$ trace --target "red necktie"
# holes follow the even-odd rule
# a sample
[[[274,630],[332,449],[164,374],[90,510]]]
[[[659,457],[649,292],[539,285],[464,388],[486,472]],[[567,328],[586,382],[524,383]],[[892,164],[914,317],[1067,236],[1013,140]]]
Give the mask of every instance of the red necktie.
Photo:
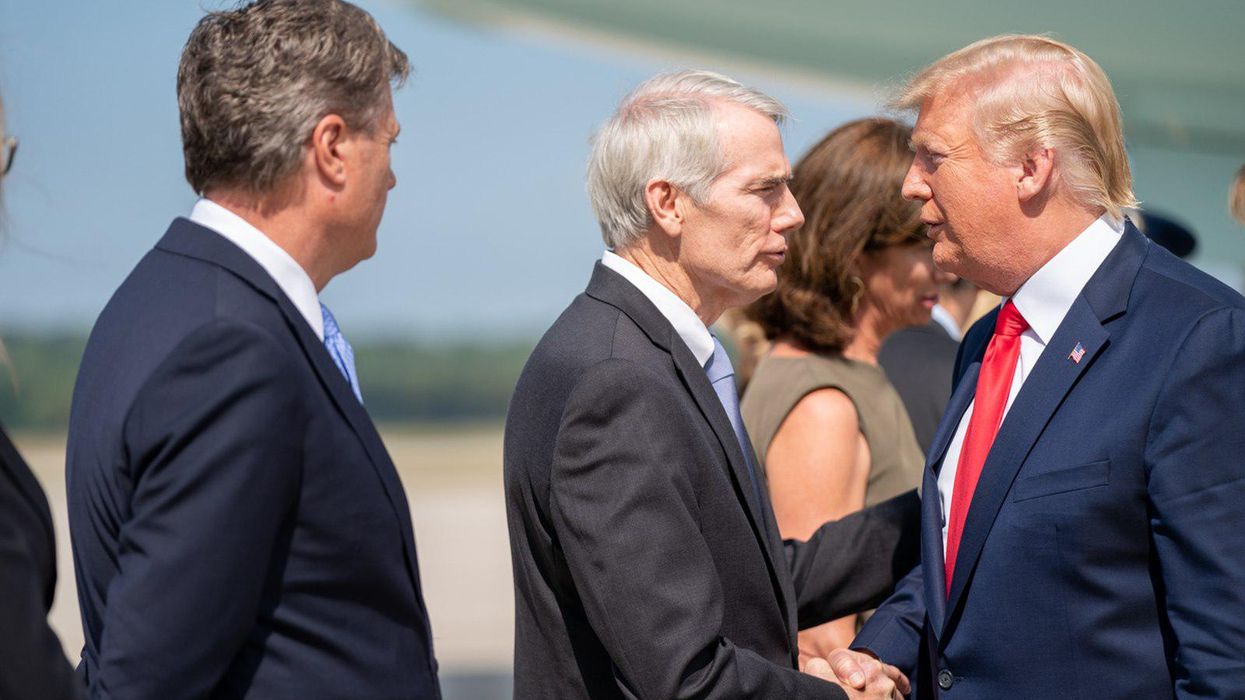
[[[958,549],[970,504],[984,464],[1001,423],[1018,361],[1022,334],[1029,326],[1012,302],[1008,301],[1002,308],[997,318],[994,333],[986,350],[976,387],[973,410],[962,447],[953,488],[948,524],[945,566],[947,593],[949,597]]]

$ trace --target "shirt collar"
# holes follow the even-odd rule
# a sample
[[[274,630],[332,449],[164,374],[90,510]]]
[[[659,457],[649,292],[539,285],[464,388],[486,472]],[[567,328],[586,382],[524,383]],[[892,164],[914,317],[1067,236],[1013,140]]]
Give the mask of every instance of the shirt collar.
[[[931,311],[931,320],[936,323],[945,330],[950,337],[957,342],[961,340],[963,333],[956,320],[943,306],[936,304]]]
[[[294,305],[320,340],[324,340],[324,324],[317,293],[313,283],[306,271],[284,250],[261,231],[233,212],[207,198],[200,198],[190,213],[190,220],[219,234],[239,247],[258,263],[273,279]]]
[[[1043,345],[1048,344],[1082,289],[1119,241],[1123,232],[1123,224],[1104,214],[1070,242],[1026,281],[1010,299]]]
[[[671,324],[703,368],[714,355],[714,341],[708,329],[688,304],[666,287],[631,262],[608,250],[603,253],[601,261],[604,266],[620,274],[656,306],[659,311]]]

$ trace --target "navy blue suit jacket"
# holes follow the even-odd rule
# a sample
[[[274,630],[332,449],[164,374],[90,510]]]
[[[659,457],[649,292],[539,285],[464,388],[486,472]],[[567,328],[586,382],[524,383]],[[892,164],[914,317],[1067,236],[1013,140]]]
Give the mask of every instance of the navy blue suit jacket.
[[[997,313],[980,320],[965,338],[956,370],[957,384],[926,464],[922,520],[922,563],[864,627],[855,643],[910,671],[920,698],[1245,698],[1245,302],[1240,295],[1149,242],[1129,223],[1124,236],[1084,288],[1024,384],[1000,428],[971,503],[948,598],[946,594],[937,477],[943,455],[971,398]],[[1085,352],[1078,362],[1070,356],[1079,343]]]
[[[165,700],[169,698],[437,698],[439,691],[406,497],[393,465],[371,421],[317,337],[272,278],[250,257],[222,236],[180,218],[115,293],[91,333],[75,388],[68,450],[67,481],[70,524],[85,637],[84,662],[93,698]]]

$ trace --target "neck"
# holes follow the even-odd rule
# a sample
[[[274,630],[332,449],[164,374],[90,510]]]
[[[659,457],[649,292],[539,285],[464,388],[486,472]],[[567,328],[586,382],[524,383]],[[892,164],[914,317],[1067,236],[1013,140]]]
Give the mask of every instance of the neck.
[[[258,195],[236,190],[211,190],[204,193],[205,197],[242,218],[257,229],[293,258],[308,275],[319,294],[336,273],[324,233],[311,224],[314,218],[307,215],[299,201],[288,193],[281,192],[265,195]]]
[[[880,349],[885,340],[895,329],[886,324],[883,314],[874,306],[862,299],[862,304],[856,315],[856,328],[851,340],[844,346],[842,353],[846,358],[877,366]]]
[[[1104,212],[1088,210],[1081,206],[1064,203],[1058,204],[1051,202],[1036,216],[1029,217],[1013,229],[1017,241],[1024,241],[1028,254],[1018,258],[1019,264],[992,286],[980,285],[1001,296],[1012,296],[1031,277],[1093,223]]]
[[[635,265],[686,303],[707,327],[711,327],[726,309],[725,305],[714,302],[699,292],[692,278],[679,263],[675,251],[664,251],[653,249],[648,236],[633,244],[615,251],[616,254]]]

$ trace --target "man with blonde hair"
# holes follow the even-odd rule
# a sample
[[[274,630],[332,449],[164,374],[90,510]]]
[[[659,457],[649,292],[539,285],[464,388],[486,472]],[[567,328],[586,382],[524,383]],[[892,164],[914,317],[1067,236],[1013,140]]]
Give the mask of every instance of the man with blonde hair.
[[[1083,52],[1040,36],[1002,36],[981,41],[946,56],[916,75],[896,103],[919,110],[904,195],[921,202],[937,264],[1004,298],[1001,306],[969,329],[958,356],[954,392],[930,451],[923,492],[922,562],[862,630],[854,645],[910,672],[918,698],[1245,697],[1245,384],[1245,298],[1147,241],[1120,213],[1133,199],[1118,106],[1104,72]]]

